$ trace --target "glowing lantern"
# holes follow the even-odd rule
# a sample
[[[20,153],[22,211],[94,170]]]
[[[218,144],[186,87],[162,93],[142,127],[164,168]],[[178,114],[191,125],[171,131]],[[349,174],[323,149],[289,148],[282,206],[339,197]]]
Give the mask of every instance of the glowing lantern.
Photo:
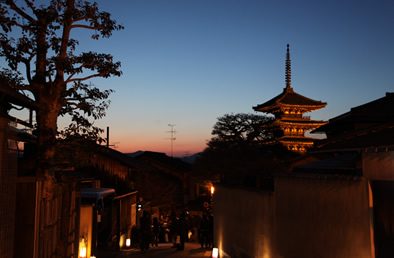
[[[214,186],[211,186],[211,194],[213,195],[215,190]]]
[[[87,250],[85,240],[83,237],[80,242],[79,249],[79,258],[86,258],[87,256]]]
[[[218,258],[218,248],[213,248],[212,253],[212,258]]]
[[[129,248],[131,244],[131,241],[129,237],[127,240],[126,238],[126,247]]]

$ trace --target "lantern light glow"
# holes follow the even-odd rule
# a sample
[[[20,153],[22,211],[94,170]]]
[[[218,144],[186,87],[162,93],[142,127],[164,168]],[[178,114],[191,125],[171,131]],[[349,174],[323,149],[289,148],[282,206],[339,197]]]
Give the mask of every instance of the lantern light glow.
[[[213,248],[212,253],[212,258],[218,258],[218,248]]]
[[[83,237],[80,242],[79,249],[79,258],[86,258],[87,256],[87,250],[85,240]]]

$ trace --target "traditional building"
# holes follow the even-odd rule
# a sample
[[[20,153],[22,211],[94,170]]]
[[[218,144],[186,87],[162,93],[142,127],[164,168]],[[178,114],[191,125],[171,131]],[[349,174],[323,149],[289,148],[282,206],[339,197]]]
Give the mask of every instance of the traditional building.
[[[360,257],[378,258],[394,256],[394,204],[394,93],[386,93],[385,97],[373,101],[353,108],[349,111],[329,120],[326,124],[314,131],[326,133],[327,139],[318,142],[305,156],[314,156],[315,161],[296,166],[288,173],[274,173],[274,189],[270,191],[260,191],[256,188],[238,187],[224,184],[216,185],[213,199],[214,205],[214,241],[219,249],[220,257]]]
[[[281,94],[262,104],[252,107],[256,111],[274,114],[275,119],[261,126],[267,126],[279,128],[283,133],[281,137],[278,140],[290,150],[303,153],[309,147],[313,146],[314,139],[312,138],[305,137],[305,132],[323,125],[327,122],[321,121],[311,120],[310,116],[304,116],[305,113],[320,109],[325,107],[327,103],[308,98],[296,93],[291,86],[291,63],[290,58],[289,45],[287,45],[286,74],[286,86]]]

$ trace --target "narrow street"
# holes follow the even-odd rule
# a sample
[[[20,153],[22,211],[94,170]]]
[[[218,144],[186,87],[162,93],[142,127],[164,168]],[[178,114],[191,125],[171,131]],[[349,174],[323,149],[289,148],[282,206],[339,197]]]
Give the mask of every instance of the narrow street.
[[[212,257],[212,249],[202,248],[199,243],[193,242],[185,243],[185,250],[181,251],[177,251],[175,248],[171,248],[173,243],[160,243],[158,247],[151,247],[147,252],[143,252],[138,249],[134,249],[122,250],[116,253],[111,253],[101,254],[97,255],[97,258],[122,258],[131,257],[138,258],[136,257],[152,258],[157,257],[155,258],[164,257],[176,257],[180,258],[185,257],[185,258],[189,257],[204,258],[208,257]]]

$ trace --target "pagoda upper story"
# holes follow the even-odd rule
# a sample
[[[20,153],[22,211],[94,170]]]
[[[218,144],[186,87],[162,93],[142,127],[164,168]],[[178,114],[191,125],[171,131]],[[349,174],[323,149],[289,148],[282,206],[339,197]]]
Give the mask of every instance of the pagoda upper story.
[[[305,137],[304,133],[308,130],[314,129],[326,123],[325,121],[319,121],[311,120],[309,116],[304,116],[305,113],[320,109],[325,107],[327,103],[311,99],[303,96],[295,92],[291,86],[291,66],[289,46],[287,44],[286,67],[286,87],[284,88],[282,93],[270,100],[252,108],[256,111],[270,113],[275,116],[276,119],[262,126],[272,125],[277,126],[283,132],[283,136],[278,140],[289,149],[298,152],[305,152],[307,148],[313,146],[313,139]]]

